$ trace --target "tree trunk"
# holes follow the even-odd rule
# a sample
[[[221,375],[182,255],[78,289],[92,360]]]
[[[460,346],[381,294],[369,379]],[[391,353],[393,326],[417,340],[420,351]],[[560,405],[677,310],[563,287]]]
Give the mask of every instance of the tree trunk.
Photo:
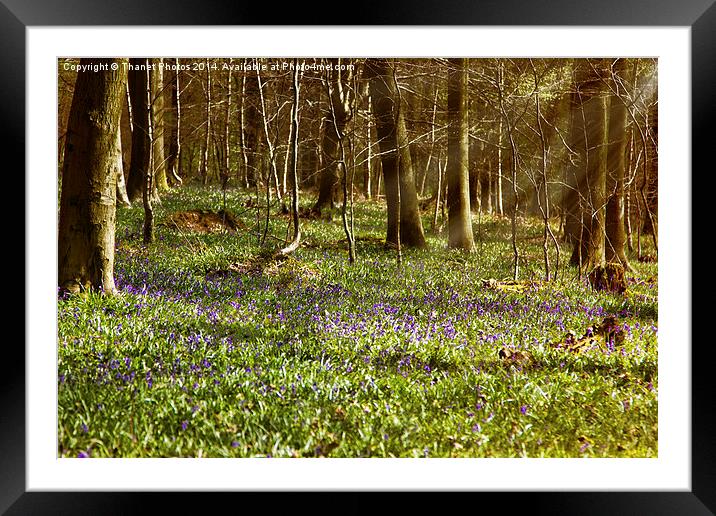
[[[580,193],[580,181],[584,181],[585,173],[584,168],[586,161],[586,145],[584,134],[583,114],[581,107],[580,98],[577,93],[578,81],[583,79],[584,71],[578,78],[577,70],[580,66],[580,60],[575,60],[572,72],[570,101],[569,128],[568,142],[569,146],[569,158],[568,163],[564,170],[564,175],[562,185],[561,213],[564,220],[563,227],[564,231],[563,241],[568,244],[574,244],[579,241],[581,230]]]
[[[499,115],[497,144],[497,162],[496,193],[497,197],[496,201],[497,215],[504,216],[503,190],[503,155],[502,151],[503,139],[503,118],[501,112]],[[498,87],[501,92],[503,88],[503,65],[501,61],[498,64]]]
[[[148,112],[146,73],[147,59],[131,58],[129,62],[128,79],[132,110],[131,114],[132,124],[132,142],[130,168],[127,180],[127,191],[130,202],[141,200],[150,150],[147,146],[148,140],[149,121],[146,116]]]
[[[419,210],[411,159],[403,116],[397,105],[398,93],[391,67],[385,59],[368,58],[366,62],[365,74],[370,81],[370,90],[378,140],[380,150],[386,200],[388,206],[386,243],[397,245],[399,237],[401,243],[409,247],[423,248],[427,246],[425,239]],[[400,233],[398,238],[398,226]]]
[[[625,95],[621,84],[628,84],[632,82],[625,77],[627,60],[622,58],[616,60],[612,69],[613,76],[610,82],[612,93],[610,100],[608,164],[606,183],[607,200],[606,211],[606,220],[605,261],[610,262],[617,262],[626,268],[630,268],[625,251],[626,234],[625,229],[624,198],[624,189],[626,162],[627,124],[627,111]]]
[[[238,178],[241,184],[247,189],[250,187],[247,145],[246,114],[247,92],[246,87],[247,77],[244,72],[241,83],[241,93],[239,99],[240,103],[239,114],[239,130],[238,134],[243,166],[243,172]]]
[[[115,139],[115,144],[113,150],[114,154],[113,161],[115,167],[116,181],[117,181],[116,194],[117,202],[122,205],[127,206],[131,206],[127,193],[126,186],[124,179],[124,173],[122,147],[121,134],[121,123],[118,124]]]
[[[322,147],[324,166],[320,177],[319,196],[313,208],[314,212],[320,214],[323,209],[333,206],[334,195],[339,181],[338,167],[339,159],[338,153],[339,143],[343,136],[345,127],[352,115],[352,104],[353,94],[350,90],[349,86],[352,75],[335,69],[340,63],[340,59],[328,59],[334,66],[325,80],[330,97],[328,101],[331,107],[323,121],[323,132]]]
[[[171,127],[170,141],[169,145],[166,168],[171,182],[175,185],[182,185],[181,172],[181,146],[180,131],[181,127],[180,70],[179,58],[175,58],[176,71],[171,84],[171,109],[174,114],[174,118]]]
[[[435,198],[435,204],[432,222],[432,229],[434,233],[441,233],[442,226],[438,227],[438,216],[440,212],[440,208],[443,203],[443,198],[442,194],[443,190],[443,172],[442,151],[439,151],[437,161],[437,183],[434,196]]]
[[[427,178],[431,169],[431,165],[433,160],[433,156],[435,149],[436,119],[438,103],[438,96],[439,90],[436,80],[433,89],[434,92],[432,106],[432,111],[430,131],[430,147],[428,153],[421,183],[420,196],[423,196],[425,192],[425,187]]]
[[[575,133],[577,140],[574,147],[580,154],[580,165],[578,177],[578,186],[581,228],[569,263],[579,266],[581,270],[587,270],[605,263],[605,212],[608,140],[608,97],[605,93],[604,78],[606,61],[602,59],[586,59],[579,62],[576,97],[577,103],[577,111],[575,115]]]
[[[468,139],[469,123],[467,80],[468,58],[449,59],[447,100],[448,104],[448,162],[447,169],[448,191],[448,248],[458,248],[470,251],[474,249],[470,203],[469,174],[469,143]]]
[[[205,130],[204,139],[202,144],[201,155],[200,169],[199,171],[202,182],[205,186],[208,182],[209,154],[210,137],[212,128],[211,125],[211,90],[212,86],[211,75],[209,60],[206,58],[206,89],[205,98],[206,102],[205,119]]]
[[[152,150],[153,158],[153,178],[157,192],[164,192],[169,190],[169,186],[167,180],[165,156],[164,155],[164,84],[162,62],[162,58],[151,60],[152,67],[151,72],[151,96],[152,112],[153,146]]]
[[[624,216],[625,220],[626,240],[627,249],[631,254],[634,250],[633,246],[632,233],[633,233],[631,221],[632,217],[632,211],[631,194],[632,188],[626,188],[625,184],[624,200],[625,206],[625,212]],[[637,167],[635,155],[635,144],[634,129],[632,125],[628,132],[628,152],[626,162],[627,166],[626,170],[627,174],[625,179],[628,179],[630,185],[631,184]]]
[[[154,110],[152,104],[153,93],[152,88],[152,72],[150,59],[147,59],[146,86],[146,91],[145,89],[147,112],[145,116],[147,121],[146,145],[149,150],[147,158],[146,172],[142,195],[144,211],[143,234],[143,241],[145,245],[154,241],[154,227],[153,194],[155,190],[155,175],[154,173],[156,169],[154,155],[155,140],[154,135]]]
[[[258,84],[256,74],[244,74],[242,86],[243,90],[242,99],[242,110],[241,114],[242,120],[242,152],[244,153],[245,171],[245,185],[249,187],[258,185],[261,173],[258,168],[258,137],[259,113],[257,108],[258,88]],[[248,66],[249,60],[245,59],[244,65]]]
[[[481,213],[491,214],[493,213],[492,202],[492,172],[491,161],[489,157],[484,160],[485,168],[484,173],[480,176],[481,184],[480,190],[481,196]]]
[[[80,64],[91,68],[94,64],[100,67],[100,71],[80,71],[77,77],[66,138],[62,175],[58,237],[58,285],[62,292],[78,292],[96,288],[109,295],[116,291],[113,277],[116,194],[116,139],[120,120],[126,77],[123,59],[81,59]],[[112,70],[111,64],[119,64],[118,70]]]
[[[372,199],[372,177],[373,173],[372,164],[373,157],[372,148],[371,127],[370,102],[370,96],[367,97],[368,111],[369,111],[366,117],[365,126],[366,165],[364,173],[363,188],[363,192],[365,199]]]
[[[292,218],[294,231],[292,240],[290,244],[279,251],[279,254],[286,255],[295,251],[299,247],[301,235],[298,200],[299,193],[298,182],[298,173],[297,160],[299,151],[298,140],[299,119],[298,116],[299,94],[299,70],[298,61],[295,57],[293,60],[294,69],[292,86],[293,98],[293,102],[291,114],[291,122],[287,160],[288,163],[287,168],[291,169],[292,179]]]
[[[232,94],[232,71],[231,67],[233,64],[230,58],[230,67],[228,71],[227,84],[226,107],[224,120],[223,143],[223,147],[222,151],[223,157],[222,163],[221,178],[222,190],[226,190],[230,176],[230,124],[231,116]]]
[[[644,220],[643,234],[647,234],[652,235],[655,247],[658,245],[657,233],[658,198],[658,102],[652,102],[648,109],[647,115],[646,132],[647,158],[645,165],[647,172],[645,179],[645,188],[642,189],[644,201],[646,205],[646,216]]]
[[[273,178],[275,187],[276,195],[279,202],[282,201],[281,191],[278,179],[278,174],[275,144],[271,137],[268,126],[269,116],[265,99],[264,90],[264,84],[261,79],[259,69],[257,66],[256,73],[259,97],[261,106],[261,115],[264,140],[267,146],[269,161],[269,173],[266,178],[266,186],[267,192],[266,196],[267,204],[267,212],[266,227],[268,228],[270,204],[271,200],[270,191],[270,187],[271,179]]]

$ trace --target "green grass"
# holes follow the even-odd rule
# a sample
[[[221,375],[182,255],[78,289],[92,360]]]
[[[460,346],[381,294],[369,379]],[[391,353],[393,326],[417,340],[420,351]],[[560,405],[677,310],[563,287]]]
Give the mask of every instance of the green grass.
[[[255,232],[204,234],[183,232],[161,224],[168,214],[182,209],[221,209],[222,192],[185,188],[165,195],[157,211],[156,242],[147,248],[141,243],[142,206],[119,209],[115,277],[121,294],[111,298],[91,293],[58,301],[59,456],[128,457],[651,457],[657,456],[657,263],[637,263],[627,295],[594,292],[567,263],[568,249],[563,250],[559,280],[544,284],[539,221],[523,220],[520,227],[521,278],[535,281],[525,292],[508,292],[486,286],[482,280],[510,278],[512,267],[509,220],[483,215],[475,230],[478,252],[470,255],[446,249],[445,237],[428,232],[429,251],[405,250],[402,267],[396,264],[395,252],[383,247],[385,208],[378,202],[361,202],[355,206],[358,264],[348,265],[341,220],[302,221],[304,246],[282,263],[262,262]],[[613,351],[598,347],[578,354],[552,348],[570,329],[580,336],[608,314],[616,314],[626,330],[625,342]],[[251,227],[256,213],[241,207],[251,193],[229,190],[226,207]],[[530,353],[530,363],[509,363],[497,355],[504,347]],[[288,219],[273,216],[270,234],[284,239]]]

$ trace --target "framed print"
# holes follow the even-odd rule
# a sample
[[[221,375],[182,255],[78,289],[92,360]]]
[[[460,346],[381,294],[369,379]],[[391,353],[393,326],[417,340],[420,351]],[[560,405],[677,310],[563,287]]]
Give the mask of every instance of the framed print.
[[[364,511],[376,492],[407,492],[421,505],[424,491],[451,495],[458,492],[469,504],[491,497],[528,512],[600,514],[613,511],[656,514],[711,514],[716,510],[713,413],[706,346],[692,335],[692,168],[706,166],[705,153],[711,147],[707,120],[712,112],[713,36],[716,12],[710,1],[669,2],[606,2],[597,7],[586,3],[559,2],[540,7],[525,1],[502,2],[499,6],[455,6],[429,3],[386,6],[375,13],[358,8],[354,19],[337,25],[322,13],[311,16],[293,7],[270,18],[253,7],[238,12],[229,4],[211,2],[200,9],[187,2],[146,5],[137,2],[115,2],[105,7],[81,1],[58,5],[47,2],[3,1],[0,16],[3,35],[2,68],[13,72],[5,74],[3,129],[9,150],[26,147],[18,167],[25,170],[26,353],[3,379],[4,411],[0,463],[4,479],[0,488],[0,508],[9,514],[31,513],[50,509],[60,512],[141,512],[155,499],[168,508],[184,509],[202,500],[238,502],[244,495],[261,504],[264,497],[282,493],[276,503],[314,503],[317,499],[328,509],[348,503],[351,509]],[[518,167],[538,171],[540,147],[546,153],[539,98],[557,112],[558,102],[539,96],[540,85],[560,83],[556,70],[569,59],[587,64],[574,66],[575,85],[583,68],[583,83],[604,88],[620,83],[597,70],[612,57],[625,62],[622,77],[634,70],[630,117],[643,116],[645,132],[634,131],[634,171],[643,166],[643,188],[632,188],[639,207],[639,227],[647,227],[642,208],[650,218],[652,211],[647,185],[651,138],[657,142],[655,120],[660,120],[658,179],[652,188],[654,202],[661,196],[658,275],[656,262],[651,279],[636,285],[635,296],[606,301],[627,313],[635,298],[648,299],[648,306],[628,325],[618,327],[622,334],[594,325],[574,326],[576,317],[560,318],[559,349],[545,351],[557,334],[549,325],[556,322],[546,316],[543,330],[551,337],[529,352],[503,339],[497,317],[478,332],[467,332],[466,315],[430,322],[431,315],[417,306],[404,318],[392,318],[396,310],[376,293],[360,316],[349,318],[331,303],[310,299],[319,310],[307,315],[300,299],[302,285],[319,297],[317,286],[340,289],[339,280],[315,283],[328,272],[293,259],[290,271],[243,256],[240,245],[230,251],[245,258],[228,262],[219,254],[207,259],[206,242],[213,242],[210,229],[207,236],[194,236],[200,221],[227,228],[227,220],[238,228],[256,223],[256,230],[246,229],[250,239],[260,238],[285,242],[286,255],[291,254],[289,229],[293,227],[296,246],[302,237],[298,230],[300,220],[315,220],[336,247],[356,245],[348,221],[348,174],[345,174],[343,202],[336,186],[334,219],[311,210],[301,212],[286,200],[298,198],[298,188],[294,192],[288,186],[299,181],[299,167],[327,168],[298,153],[299,90],[307,113],[311,105],[323,110],[316,113],[315,141],[335,132],[336,179],[339,170],[357,169],[353,144],[365,145],[367,178],[360,179],[368,199],[371,189],[371,119],[346,121],[360,137],[344,147],[336,100],[349,89],[358,95],[359,84],[347,67],[334,77],[326,66],[361,62],[363,77],[374,77],[364,87],[369,91],[377,138],[382,144],[384,137],[378,134],[382,124],[393,124],[397,150],[402,123],[408,135],[429,116],[400,119],[401,110],[380,119],[381,86],[394,81],[396,88],[386,95],[398,98],[402,107],[401,90],[427,105],[433,99],[432,127],[451,116],[451,108],[437,114],[439,87],[423,77],[453,77],[453,67],[469,58],[473,64],[471,80],[495,95],[474,98],[470,110],[481,103],[494,107],[494,113],[486,108],[483,117],[493,132],[471,133],[475,145],[489,146],[493,134],[499,134],[494,150],[501,185],[503,168],[516,175],[505,175],[505,189],[514,187],[514,201],[505,193],[506,205],[513,201],[512,240],[515,257],[507,251],[497,280],[478,276],[477,299],[506,303],[517,290],[537,287],[542,275],[541,254],[526,259],[517,250]],[[103,58],[120,77],[114,96],[130,108],[113,110],[115,120],[125,119],[131,130],[131,162],[141,146],[137,128],[147,127],[149,163],[161,151],[170,160],[169,144],[155,147],[154,102],[150,100],[142,111],[145,92],[152,98],[154,60],[164,69],[164,86],[158,86],[154,99],[188,106],[176,122],[187,121],[183,129],[176,128],[176,140],[185,148],[185,166],[198,171],[197,176],[176,174],[198,191],[203,181],[224,185],[212,198],[214,210],[185,211],[158,219],[163,239],[169,230],[164,228],[181,228],[176,232],[176,247],[185,246],[194,252],[168,256],[167,260],[191,260],[203,277],[162,277],[158,272],[140,271],[135,264],[115,273],[116,287],[129,295],[145,296],[153,281],[163,282],[161,292],[179,296],[173,289],[181,280],[185,297],[225,285],[221,278],[230,278],[236,302],[222,305],[215,298],[209,305],[192,301],[191,309],[172,322],[162,322],[160,310],[156,312],[163,342],[174,347],[213,349],[203,355],[182,355],[179,351],[149,360],[152,341],[134,332],[123,356],[111,354],[111,347],[94,346],[106,332],[106,314],[120,314],[131,324],[143,309],[151,310],[151,301],[140,301],[130,309],[120,303],[102,305],[101,314],[86,309],[90,302],[63,306],[64,315],[58,315],[57,240],[58,212],[61,211],[56,174],[63,150],[80,143],[68,142],[71,90],[63,91],[65,79],[84,72],[80,58]],[[513,407],[515,422],[504,431],[513,436],[534,432],[544,422],[530,412],[551,411],[549,382],[541,383],[541,376],[527,376],[515,384],[520,393],[532,389],[533,399],[506,392],[496,412],[474,415],[485,403],[481,389],[498,389],[490,375],[507,371],[506,378],[521,378],[522,370],[555,366],[556,376],[565,363],[574,371],[586,370],[576,354],[550,362],[574,341],[603,346],[606,357],[586,373],[600,387],[601,375],[615,374],[614,342],[633,330],[646,339],[633,344],[632,368],[620,376],[622,382],[639,384],[631,397],[593,406],[585,420],[602,417],[605,407],[633,408],[646,414],[639,422],[617,430],[621,440],[605,436],[599,452],[594,438],[575,432],[575,442],[550,449],[541,439],[521,448],[498,448],[498,435],[483,431],[492,418],[506,416],[505,407]],[[379,378],[372,377],[374,367],[391,367],[397,383],[385,382],[382,393],[421,386],[425,393],[432,385],[453,385],[454,394],[468,388],[452,378],[469,377],[472,398],[459,417],[449,410],[431,412],[430,406],[414,412],[426,420],[413,419],[421,455],[413,443],[405,444],[405,432],[396,439],[389,434],[403,423],[394,405],[403,401],[390,393],[351,404],[350,396],[363,397],[362,390]],[[371,347],[362,340],[358,322],[367,313],[380,313],[374,325],[401,324],[400,336],[408,335],[407,324],[414,324],[418,332],[440,331],[441,338],[452,339],[452,331],[485,340],[485,333],[497,342],[490,357],[476,359],[470,370],[461,353],[472,345],[468,340],[429,353],[420,347],[419,338],[406,349],[388,342]],[[152,192],[135,190],[136,205],[144,204],[144,219],[135,210],[131,224],[118,225],[117,255],[146,252],[140,244],[142,230],[146,239]],[[248,436],[225,418],[249,421],[261,429],[276,426],[290,416],[298,437],[286,445],[261,445],[260,432]],[[303,328],[283,322],[300,312],[311,332],[334,331],[336,338],[356,345],[350,351],[300,347]],[[106,404],[126,405],[128,421],[103,419],[104,431],[111,433],[111,424],[129,436],[125,440],[94,436],[90,414],[94,417]],[[117,385],[116,397],[77,397],[62,387],[67,375],[76,379],[91,369],[93,375],[79,382]],[[402,254],[402,246],[411,246],[409,230],[402,214],[411,201],[396,175],[398,226],[395,229],[398,264],[414,255]],[[160,406],[136,412],[125,386],[142,384],[133,391],[149,399],[158,385],[177,382],[163,402],[173,409],[163,412]],[[256,124],[257,159],[264,160],[252,170],[266,170],[265,188],[259,175],[248,178],[250,158],[245,151],[252,143],[241,119],[253,108],[264,122]],[[272,357],[312,355],[312,367],[292,373],[284,370],[286,361],[265,361],[239,349],[249,341]],[[345,404],[310,405],[319,414],[330,410],[330,418],[301,419],[301,397],[346,399]],[[281,228],[271,229],[259,206],[279,206],[281,173],[284,177],[285,212]],[[239,204],[228,205],[226,184],[232,178],[229,160],[234,159],[237,180],[251,186]],[[411,159],[421,163],[430,190],[432,158],[420,161],[419,151],[398,152],[396,171]],[[359,252],[379,252],[370,246],[383,239],[382,225],[378,233],[356,232]],[[376,144],[375,161],[385,178],[385,200],[389,195],[388,161],[382,159],[392,152]],[[351,437],[339,436],[345,420],[372,421],[355,432],[362,436],[345,445]],[[221,351],[210,347],[205,324],[222,329]],[[581,87],[563,97],[574,105],[576,97],[583,114],[594,106],[583,100]],[[262,411],[268,397],[254,396],[256,391],[282,401],[273,417]],[[461,404],[446,393],[447,387],[434,388],[437,405]],[[319,249],[326,244],[310,230],[303,232],[303,244]],[[452,287],[439,281],[435,291],[421,290],[421,299],[444,295]],[[447,169],[451,150],[433,162],[439,180]],[[219,422],[203,433],[191,427],[202,425],[195,413]],[[512,133],[531,143],[530,153],[516,151]],[[581,273],[582,250],[590,252],[589,242],[579,246],[579,281],[596,283]],[[532,183],[537,194],[523,201],[541,208],[537,174]],[[524,279],[531,271],[525,260],[536,262],[529,284],[517,281],[519,263]],[[75,341],[87,347],[75,355],[59,348]],[[165,424],[167,435],[153,443],[148,433]],[[649,281],[658,282],[658,297],[638,289]],[[508,234],[510,217],[493,219]],[[433,448],[427,436],[450,433],[448,441],[440,437]],[[232,108],[239,136],[229,136]],[[493,439],[496,451],[487,454],[479,447]],[[310,195],[321,196],[318,171]],[[255,338],[261,327],[271,328],[272,337]],[[587,161],[593,156],[587,142],[584,154],[569,150]],[[246,280],[257,268],[268,280]],[[317,434],[316,442],[296,447],[295,443]],[[257,371],[275,367],[276,375],[261,377]],[[212,432],[222,440],[221,447],[205,439]],[[433,190],[451,189],[448,176]],[[606,124],[600,146],[611,145]],[[658,342],[658,355],[640,349]],[[483,199],[493,201],[490,178]],[[261,68],[275,66],[276,74],[261,75]],[[502,81],[514,80],[510,98]],[[536,113],[535,123],[514,121]],[[390,293],[391,274],[380,276]],[[299,77],[317,79],[313,91],[307,78],[299,87]],[[216,163],[216,178],[211,177],[207,163]],[[187,491],[200,493],[196,502],[188,500]],[[501,305],[504,312],[516,317],[514,308]],[[364,375],[359,380],[349,375],[357,368]],[[214,402],[199,392],[217,392]],[[439,196],[433,201],[435,218],[438,218]],[[468,310],[467,304],[450,305],[455,310]],[[574,187],[584,199],[576,173]],[[379,64],[395,57],[393,68]],[[112,335],[121,335],[121,325],[112,327]],[[229,150],[232,139],[243,152]],[[652,225],[654,248],[657,240],[656,224]],[[388,267],[375,258],[375,269]],[[244,102],[250,89],[254,104]],[[582,236],[594,226],[581,225]],[[252,302],[241,305],[246,291]],[[236,213],[251,213],[236,222]],[[387,207],[389,241],[391,208]],[[547,169],[543,169],[545,188],[548,188]],[[154,334],[151,324],[143,330],[146,334]],[[429,201],[427,192],[414,198]],[[577,406],[576,398],[561,407]],[[272,309],[258,317],[264,305]],[[337,371],[324,386],[329,371]],[[482,242],[482,233],[469,241]],[[134,354],[143,345],[147,354]],[[292,162],[296,180],[289,177]],[[364,415],[379,412],[377,420]],[[206,105],[206,119],[198,106]],[[446,420],[437,425],[438,413]],[[165,128],[167,140],[175,137]],[[637,233],[641,258],[641,233]],[[552,307],[548,298],[541,307]]]

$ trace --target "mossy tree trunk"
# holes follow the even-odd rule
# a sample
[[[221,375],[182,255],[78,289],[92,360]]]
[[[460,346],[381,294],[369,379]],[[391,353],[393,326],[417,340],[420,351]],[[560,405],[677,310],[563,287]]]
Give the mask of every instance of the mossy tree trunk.
[[[113,275],[116,196],[116,140],[121,114],[126,76],[123,59],[82,59],[80,65],[100,65],[100,71],[79,71],[73,97],[64,151],[58,234],[58,285],[61,291],[76,292],[97,289],[109,294],[116,292]],[[119,65],[117,70],[112,70],[113,63]]]

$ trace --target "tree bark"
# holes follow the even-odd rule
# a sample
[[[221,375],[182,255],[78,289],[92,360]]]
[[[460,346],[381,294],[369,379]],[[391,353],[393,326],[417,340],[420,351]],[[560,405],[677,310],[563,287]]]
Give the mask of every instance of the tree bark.
[[[366,121],[366,152],[367,152],[365,173],[363,187],[364,196],[367,200],[372,198],[372,178],[373,174],[372,161],[373,159],[372,148],[371,127],[370,114]]]
[[[403,116],[397,106],[398,93],[392,73],[392,68],[385,59],[369,58],[366,62],[365,74],[370,81],[370,92],[379,146],[380,150],[386,200],[388,207],[386,243],[398,245],[398,227],[400,227],[400,241],[404,246],[420,248],[427,247],[421,221],[411,159]],[[397,109],[398,117],[394,116]],[[398,172],[398,160],[400,168]]]
[[[123,59],[82,59],[79,64],[102,67],[99,71],[79,71],[74,93],[65,144],[62,178],[58,235],[58,284],[61,292],[75,292],[97,289],[111,295],[116,290],[113,277],[116,194],[116,139],[120,120],[126,77]],[[111,64],[119,64],[118,70],[112,70]]]
[[[206,68],[206,89],[205,98],[206,102],[205,119],[205,126],[206,130],[204,135],[204,139],[202,143],[200,168],[199,172],[203,184],[206,185],[208,182],[209,153],[210,137],[212,128],[211,119],[211,93],[212,85],[210,64],[207,57],[205,64]]]
[[[270,187],[271,179],[273,179],[277,198],[280,203],[282,200],[281,190],[278,178],[278,173],[275,143],[271,137],[268,126],[269,115],[264,93],[264,83],[262,82],[259,69],[257,67],[256,74],[259,96],[261,107],[261,115],[264,140],[267,146],[269,161],[269,174],[266,178],[267,200],[267,211],[266,228],[268,228],[270,204],[271,200],[270,191]]]
[[[113,161],[114,162],[117,185],[116,192],[117,203],[126,206],[130,206],[131,204],[128,197],[124,176],[121,131],[121,123],[118,124],[115,139],[115,144],[113,150],[114,154]]]
[[[325,80],[328,84],[328,91],[330,92],[329,105],[332,106],[323,120],[323,131],[322,147],[324,167],[320,175],[319,196],[313,208],[314,212],[320,214],[323,209],[333,206],[334,195],[340,178],[338,173],[339,153],[339,143],[343,135],[345,128],[353,113],[352,106],[353,93],[349,89],[351,74],[336,69],[340,59],[328,59],[329,63],[334,66]]]
[[[480,204],[482,213],[491,214],[493,213],[492,200],[493,180],[492,182],[492,166],[490,158],[488,156],[484,161],[485,170],[480,179],[481,183],[480,194],[481,192],[481,202]]]
[[[171,84],[171,109],[174,114],[174,118],[171,127],[170,141],[169,146],[166,166],[170,180],[175,185],[182,185],[181,172],[181,141],[180,137],[181,123],[181,100],[179,58],[175,58],[176,71]]]
[[[517,281],[519,274],[519,252],[517,242],[517,215],[519,207],[519,193],[517,187],[517,146],[514,134],[514,125],[511,121],[506,108],[504,100],[504,94],[502,86],[502,68],[498,68],[498,96],[501,118],[505,122],[507,131],[507,136],[510,146],[510,165],[512,190],[514,201],[514,206],[511,213],[511,239],[513,254],[513,280]]]
[[[155,189],[159,192],[169,191],[169,187],[167,179],[165,156],[164,155],[164,83],[162,63],[163,59],[159,58],[151,60],[152,67],[150,71],[151,85],[152,126],[153,130],[153,146],[152,150],[153,158],[153,176],[155,184]]]
[[[232,61],[230,58],[230,67],[228,71],[227,84],[226,106],[224,120],[223,143],[222,155],[221,180],[222,189],[225,192],[230,176],[230,128],[232,97]]]
[[[256,74],[245,73],[243,78],[242,85],[243,92],[242,97],[241,115],[242,133],[242,149],[245,166],[245,185],[249,187],[258,185],[261,174],[258,168],[258,138],[259,113],[257,108],[258,90],[258,84]],[[246,59],[244,63],[247,67],[250,60]]]
[[[604,264],[605,260],[605,218],[608,134],[608,96],[605,92],[604,71],[606,63],[604,59],[586,59],[579,62],[577,88],[576,92],[577,110],[574,121],[577,140],[574,147],[580,154],[580,164],[578,176],[578,187],[581,225],[578,238],[574,245],[570,263],[579,266],[582,271]]]
[[[467,80],[468,58],[449,59],[447,103],[448,101],[448,163],[447,168],[448,190],[448,248],[458,248],[468,251],[474,251],[474,240],[473,236],[470,204],[469,173],[469,143],[468,138],[469,122]]]
[[[154,126],[154,121],[152,101],[153,94],[152,89],[152,77],[151,60],[147,58],[146,82],[146,91],[145,89],[147,112],[145,116],[147,121],[146,145],[149,150],[147,157],[146,172],[142,196],[144,211],[143,234],[143,241],[145,245],[154,241],[154,228],[153,193],[155,190],[155,168],[154,150],[155,142],[153,126]]]
[[[625,103],[623,84],[634,82],[628,80],[625,75],[627,71],[627,60],[622,58],[616,60],[612,68],[612,76],[610,83],[612,94],[610,98],[609,131],[608,166],[606,182],[607,201],[606,210],[606,220],[605,261],[610,262],[617,262],[626,268],[630,267],[625,251],[626,234],[625,229],[624,198],[624,188],[626,164],[627,124],[627,107]]]
[[[428,153],[421,183],[420,196],[424,196],[426,181],[430,171],[433,160],[433,155],[435,150],[436,134],[436,119],[438,104],[438,99],[439,89],[436,81],[433,90],[432,113],[430,131],[430,147]]]
[[[496,199],[496,207],[498,215],[504,216],[503,189],[503,154],[502,150],[503,140],[503,120],[502,113],[499,113],[497,144],[497,156]],[[503,65],[500,60],[498,63],[498,75],[497,82],[499,91],[502,91],[503,87]]]
[[[143,189],[150,150],[147,146],[148,142],[149,119],[147,117],[148,110],[147,95],[146,69],[147,59],[131,58],[129,62],[128,79],[131,105],[132,137],[130,168],[127,180],[127,191],[130,202],[142,200]]]
[[[291,209],[294,233],[290,244],[279,251],[279,255],[287,255],[299,248],[301,236],[299,210],[298,165],[297,167],[299,150],[298,139],[299,120],[298,116],[299,96],[299,70],[298,61],[295,57],[293,60],[294,69],[292,85],[293,98],[293,102],[291,114],[291,123],[289,141],[289,146],[287,160],[288,163],[287,168],[291,169],[292,179],[292,200]]]
[[[646,206],[646,215],[642,232],[646,234],[652,235],[655,247],[658,247],[658,226],[657,222],[658,208],[658,102],[652,102],[648,109],[647,115],[646,132],[647,157],[645,165],[646,173],[644,181],[645,186],[642,190],[642,194],[643,200]]]

